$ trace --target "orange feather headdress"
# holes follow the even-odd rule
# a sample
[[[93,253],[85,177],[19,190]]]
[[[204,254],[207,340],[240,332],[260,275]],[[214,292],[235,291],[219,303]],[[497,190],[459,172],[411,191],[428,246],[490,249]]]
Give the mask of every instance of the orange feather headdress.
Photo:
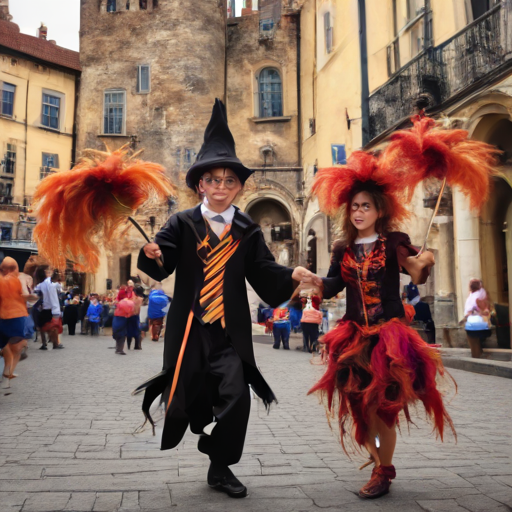
[[[100,246],[103,242],[112,240],[115,232],[128,218],[132,213],[154,196],[164,200],[174,193],[174,189],[165,174],[164,168],[157,164],[136,159],[140,152],[130,156],[128,148],[124,146],[115,152],[103,152],[86,150],[87,157],[83,159],[71,170],[58,172],[46,177],[37,187],[34,197],[34,207],[37,218],[37,224],[34,230],[34,238],[37,243],[40,254],[49,260],[52,265],[58,268],[65,268],[67,259],[73,261],[76,270],[93,273],[98,270]]]
[[[479,211],[488,198],[490,190],[490,177],[498,174],[495,168],[500,151],[492,145],[479,141],[468,139],[468,131],[460,129],[443,129],[431,118],[418,116],[412,118],[413,128],[397,131],[391,136],[389,144],[381,155],[381,165],[390,172],[394,172],[407,192],[410,201],[417,185],[427,178],[435,178],[445,182],[450,186],[456,186],[468,197],[471,209]]]
[[[363,151],[355,151],[348,159],[346,165],[342,166],[322,169],[318,171],[312,186],[312,192],[318,198],[321,209],[328,215],[334,216],[342,207],[346,207],[351,199],[355,189],[360,186],[380,189],[388,198],[390,209],[390,221],[398,223],[404,221],[410,214],[406,207],[403,192],[403,188],[393,173],[387,171],[380,163],[380,159],[371,153]]]
[[[500,175],[495,168],[500,151],[493,146],[483,142],[468,139],[468,131],[457,129],[443,129],[431,118],[419,115],[412,118],[413,128],[398,131],[392,135],[388,144],[378,157],[363,151],[355,151],[344,166],[323,169],[319,171],[315,178],[312,189],[313,194],[317,196],[322,210],[329,215],[334,215],[351,200],[354,191],[359,184],[372,182],[388,197],[391,207],[391,220],[399,223],[410,215],[406,206],[411,202],[415,188],[426,178],[436,178],[451,186],[457,186],[469,199],[471,208],[478,211],[489,197],[491,176]]]

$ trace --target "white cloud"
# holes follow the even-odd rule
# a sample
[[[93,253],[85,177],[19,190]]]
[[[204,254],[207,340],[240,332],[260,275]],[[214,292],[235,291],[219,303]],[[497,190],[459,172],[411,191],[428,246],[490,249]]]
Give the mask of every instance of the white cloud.
[[[58,45],[77,51],[79,47],[80,0],[10,0],[9,4],[10,12],[13,17],[13,22],[18,24],[22,33],[37,36],[37,30],[43,21],[48,28],[48,39],[56,41]]]

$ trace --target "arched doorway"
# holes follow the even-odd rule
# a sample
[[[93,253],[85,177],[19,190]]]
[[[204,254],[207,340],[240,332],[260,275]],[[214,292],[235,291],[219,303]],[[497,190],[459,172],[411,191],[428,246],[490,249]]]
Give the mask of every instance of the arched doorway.
[[[501,316],[506,315],[506,308],[509,308],[508,317],[510,319],[510,289],[512,285],[512,235],[510,231],[512,227],[512,123],[506,116],[498,114],[484,116],[473,133],[473,137],[482,140],[498,147],[503,153],[500,158],[501,162],[500,170],[505,178],[494,178],[490,199],[484,207],[480,220],[480,250],[482,269],[482,277],[485,287],[493,301],[497,304],[497,313]],[[498,342],[503,346],[503,340],[498,335]],[[508,323],[501,320],[501,324]]]
[[[329,234],[330,230],[328,218],[324,214],[318,213],[307,224],[304,233],[304,245],[303,250],[305,254],[306,266],[311,265],[311,270],[321,276],[326,276],[330,265],[330,238]]]
[[[250,215],[254,222],[260,225],[266,242],[277,261],[281,264],[288,266],[296,265],[297,247],[290,213],[284,205],[278,201],[270,198],[259,198],[247,205],[246,212]]]

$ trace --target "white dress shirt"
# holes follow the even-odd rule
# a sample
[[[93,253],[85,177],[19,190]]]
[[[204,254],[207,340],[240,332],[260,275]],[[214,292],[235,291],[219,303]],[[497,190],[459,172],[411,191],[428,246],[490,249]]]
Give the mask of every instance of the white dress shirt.
[[[215,212],[209,209],[207,200],[205,199],[201,205],[201,211],[202,215],[206,218],[212,229],[214,233],[218,236],[220,236],[224,230],[226,225],[232,223],[234,217],[235,211],[235,207],[231,204],[224,212],[220,213]],[[224,220],[224,222],[212,219],[220,215]]]
[[[48,277],[41,283],[35,288],[35,291],[41,291],[43,295],[43,310],[52,310],[52,316],[60,316],[61,314],[60,301],[59,303],[58,293],[61,288],[61,284],[52,282],[51,277]]]

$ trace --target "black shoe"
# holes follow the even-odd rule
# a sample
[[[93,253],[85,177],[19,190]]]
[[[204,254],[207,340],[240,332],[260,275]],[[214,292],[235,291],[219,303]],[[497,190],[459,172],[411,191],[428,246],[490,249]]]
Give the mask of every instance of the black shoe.
[[[42,345],[39,349],[42,350],[48,350],[47,346]]]
[[[53,349],[61,349],[66,348],[61,344],[60,344],[56,346],[53,346]]]
[[[279,349],[281,347],[277,346],[274,346],[271,348],[275,349]]]
[[[215,465],[212,463],[209,470],[207,481],[209,486],[217,491],[224,492],[229,496],[233,498],[243,498],[247,496],[247,488],[238,480],[227,466]]]

